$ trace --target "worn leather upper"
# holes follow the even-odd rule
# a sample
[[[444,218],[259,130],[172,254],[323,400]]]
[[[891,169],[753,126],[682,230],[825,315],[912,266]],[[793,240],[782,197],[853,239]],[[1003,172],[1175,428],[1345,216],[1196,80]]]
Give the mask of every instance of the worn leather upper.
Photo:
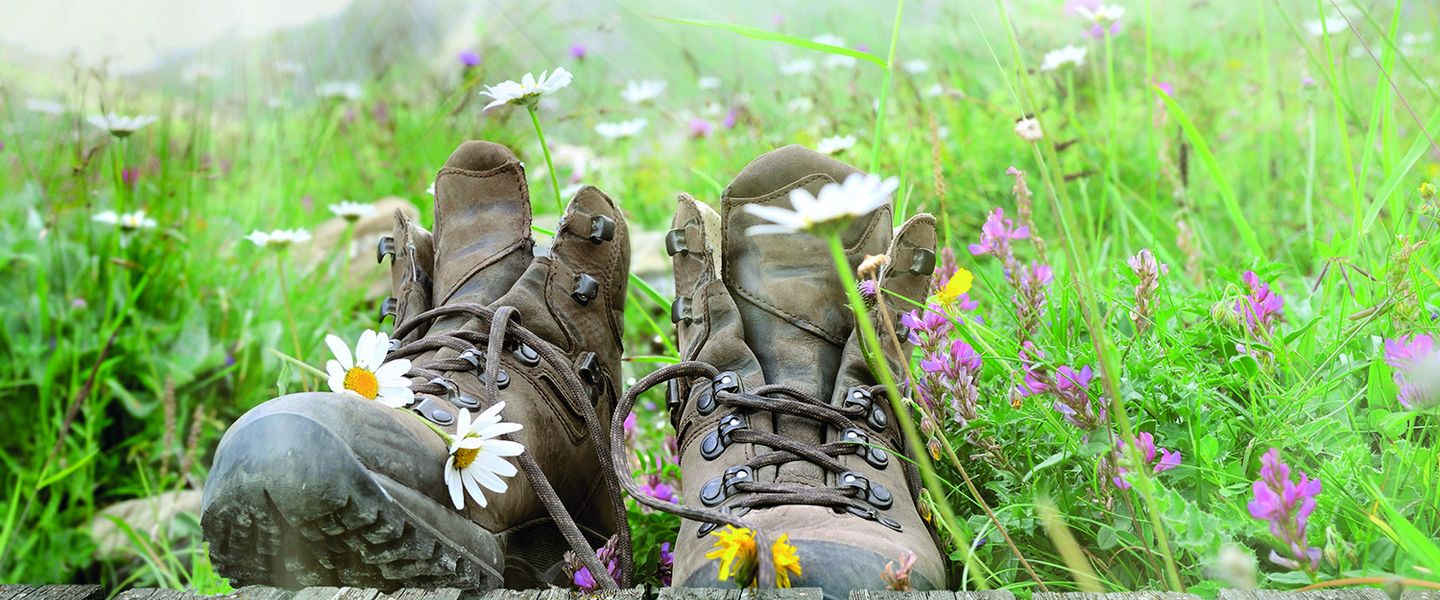
[[[720,370],[737,372],[747,390],[766,384],[784,384],[841,407],[854,387],[872,387],[879,382],[865,364],[853,318],[826,241],[804,234],[749,236],[746,229],[762,222],[742,208],[755,203],[790,208],[789,191],[800,187],[815,193],[826,183],[841,181],[857,169],[802,147],[787,146],[758,157],[739,174],[722,195],[720,213],[688,197],[681,198],[672,226],[684,242],[673,255],[677,295],[677,326],[683,358],[708,362]],[[916,507],[917,480],[899,456],[904,446],[896,417],[882,391],[866,400],[881,416],[855,421],[852,427],[888,456],[880,467],[858,453],[838,457],[847,468],[887,490],[891,500],[869,518],[818,506],[792,505],[752,510],[742,517],[773,535],[787,534],[798,548],[804,573],[793,585],[824,587],[828,596],[843,597],[855,588],[883,589],[880,571],[908,549],[920,557],[911,575],[920,589],[945,586],[945,561]],[[910,298],[923,299],[927,293],[936,240],[933,217],[918,215],[893,232],[889,205],[853,222],[841,236],[852,271],[867,255],[888,254],[892,260],[882,277],[881,286]],[[680,443],[683,499],[696,505],[706,484],[724,477],[726,470],[772,450],[755,445],[733,444],[711,459],[700,450],[706,437],[735,412],[725,407],[705,413],[703,396],[712,393],[706,381],[692,381],[680,387],[678,404],[671,408]],[[730,585],[716,582],[716,561],[703,558],[713,545],[701,523],[683,521],[676,547],[675,580],[679,586],[710,587]],[[741,410],[748,419],[748,426],[817,445],[839,441],[848,433],[803,417]],[[836,486],[838,475],[802,459],[756,470],[755,480],[825,487]],[[893,373],[903,379],[910,349],[883,344]],[[899,301],[891,299],[891,316],[898,320]],[[871,314],[878,328],[882,327],[879,314]]]

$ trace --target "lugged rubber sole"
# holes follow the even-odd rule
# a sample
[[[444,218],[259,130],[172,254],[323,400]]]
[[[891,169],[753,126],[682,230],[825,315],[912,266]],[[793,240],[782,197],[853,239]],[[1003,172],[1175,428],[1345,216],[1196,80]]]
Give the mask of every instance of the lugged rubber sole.
[[[201,523],[216,571],[239,585],[260,584],[291,588],[307,586],[351,586],[390,590],[406,587],[493,589],[503,584],[504,555],[499,538],[453,509],[366,468],[346,445],[320,424],[305,418],[281,417],[283,427],[257,427],[255,422],[224,439],[206,486]]]

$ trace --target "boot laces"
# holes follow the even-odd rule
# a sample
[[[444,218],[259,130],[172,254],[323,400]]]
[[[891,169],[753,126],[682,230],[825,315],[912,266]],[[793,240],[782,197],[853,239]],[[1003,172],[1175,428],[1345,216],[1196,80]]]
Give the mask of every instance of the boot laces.
[[[601,464],[605,463],[606,452],[600,443],[605,440],[603,425],[575,368],[555,347],[521,325],[518,310],[511,306],[490,307],[474,303],[455,303],[431,309],[409,318],[395,329],[391,339],[401,340],[421,324],[452,316],[474,318],[480,326],[464,326],[440,333],[432,332],[418,339],[403,343],[389,353],[394,358],[414,358],[409,374],[412,391],[448,399],[462,410],[482,411],[500,400],[500,364],[508,343],[525,345],[535,351],[539,362],[547,363],[559,378],[560,391],[577,407]],[[620,479],[612,469],[600,469],[618,525],[620,582],[615,581],[601,561],[528,449],[516,458],[538,497],[575,554],[604,589],[614,591],[629,585],[633,560]],[[479,370],[477,376],[483,385],[479,398],[468,399],[474,406],[456,401],[460,392],[448,375]],[[460,353],[456,357],[440,358],[432,352],[444,348]],[[510,434],[500,438],[513,441]]]
[[[757,414],[785,415],[803,418],[842,432],[860,432],[856,422],[864,420],[870,411],[856,404],[837,408],[789,385],[769,384],[742,392],[737,385],[717,385],[712,396],[719,410],[726,406],[734,412],[720,419],[717,437],[726,446],[737,444],[764,446],[771,449],[727,470],[720,483],[723,494],[716,502],[701,498],[702,506],[684,505],[658,499],[645,494],[630,476],[623,441],[623,416],[629,413],[640,393],[673,380],[699,379],[704,386],[729,376],[738,384],[738,374],[723,372],[707,362],[689,361],[663,367],[640,379],[621,396],[610,431],[611,463],[628,495],[648,507],[702,523],[702,536],[720,524],[760,531],[742,517],[752,510],[788,505],[823,506],[881,522],[898,531],[899,523],[880,515],[871,497],[875,488],[838,459],[843,456],[877,451],[881,445],[867,442],[868,436],[843,435],[840,441],[816,444],[803,442],[778,434],[749,428],[746,419]],[[754,473],[762,468],[798,461],[810,462],[835,475],[836,485],[822,486],[799,483],[755,481]],[[873,395],[880,391],[879,386],[852,388]]]

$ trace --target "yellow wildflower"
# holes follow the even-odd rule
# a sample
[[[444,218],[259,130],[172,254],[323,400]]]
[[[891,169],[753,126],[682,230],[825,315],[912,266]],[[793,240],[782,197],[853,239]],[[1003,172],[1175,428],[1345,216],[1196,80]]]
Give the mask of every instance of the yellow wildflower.
[[[714,543],[714,549],[704,556],[708,559],[720,559],[719,579],[723,581],[730,579],[733,575],[742,586],[748,584],[753,571],[756,549],[754,533],[749,529],[726,525],[723,530],[714,531],[711,535],[718,538]],[[746,575],[742,580],[741,574]]]
[[[795,576],[803,575],[796,547],[788,543],[788,534],[780,536],[772,548],[772,559],[774,563],[776,574],[776,588],[791,588],[791,583],[790,575],[792,571]]]
[[[950,305],[954,303],[971,289],[974,279],[973,274],[964,268],[960,268],[956,272],[950,279],[944,287],[936,293],[936,297],[942,305]]]

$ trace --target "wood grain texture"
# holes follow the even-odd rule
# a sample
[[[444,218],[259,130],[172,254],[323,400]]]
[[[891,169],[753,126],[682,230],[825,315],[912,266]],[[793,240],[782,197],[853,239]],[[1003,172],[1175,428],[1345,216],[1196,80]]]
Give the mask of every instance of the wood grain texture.
[[[1218,600],[1388,600],[1388,596],[1381,590],[1372,588],[1349,588],[1343,589],[1335,588],[1300,592],[1296,592],[1269,590],[1242,590],[1224,589],[1219,592]]]

